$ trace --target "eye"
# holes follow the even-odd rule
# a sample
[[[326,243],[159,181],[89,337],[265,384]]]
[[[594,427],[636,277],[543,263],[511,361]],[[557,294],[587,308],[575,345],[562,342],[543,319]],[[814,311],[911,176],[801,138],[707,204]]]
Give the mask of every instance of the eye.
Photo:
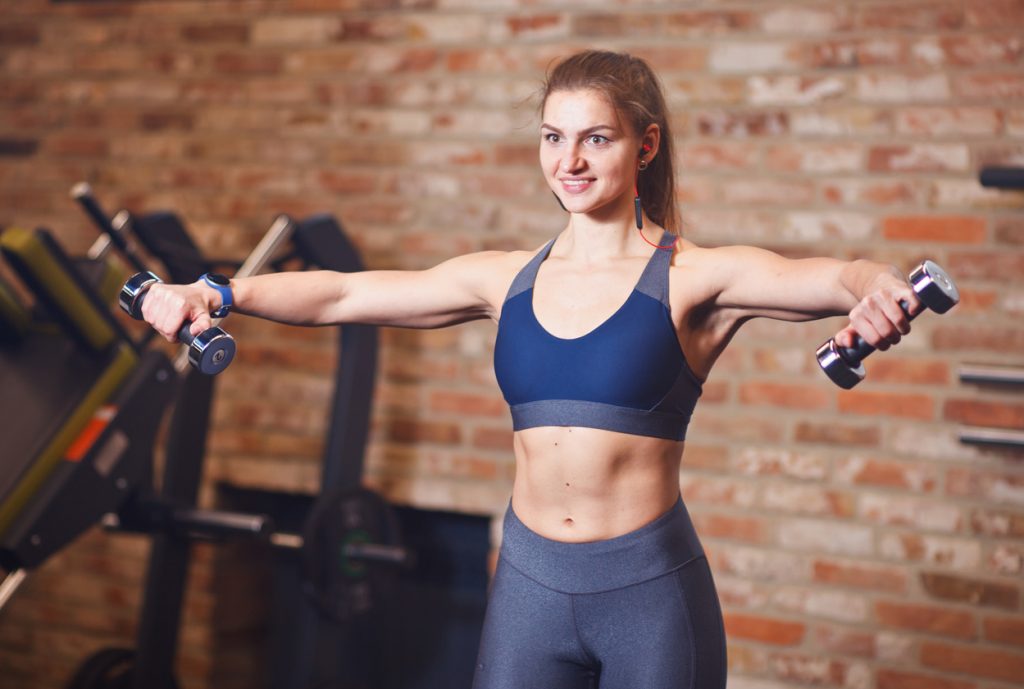
[[[559,135],[552,132],[543,133],[542,137],[543,141],[554,144],[555,143],[559,143],[560,139]]]
[[[610,143],[610,139],[601,135],[594,134],[587,138],[587,142],[593,145],[602,146]]]

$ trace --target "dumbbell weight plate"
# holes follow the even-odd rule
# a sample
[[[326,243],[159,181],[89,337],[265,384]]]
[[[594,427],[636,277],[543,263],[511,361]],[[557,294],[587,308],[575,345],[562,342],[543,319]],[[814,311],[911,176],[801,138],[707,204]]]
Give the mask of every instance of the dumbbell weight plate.
[[[408,563],[408,553],[403,549],[397,516],[391,506],[381,497],[369,489],[358,488],[331,495],[325,494],[314,504],[304,528],[302,552],[302,567],[305,593],[322,613],[336,621],[344,621],[363,615],[392,597],[398,581],[400,566]]]
[[[909,281],[918,297],[927,308],[940,314],[945,313],[960,301],[960,296],[958,290],[953,282],[943,269],[931,260],[926,260],[910,274]]]

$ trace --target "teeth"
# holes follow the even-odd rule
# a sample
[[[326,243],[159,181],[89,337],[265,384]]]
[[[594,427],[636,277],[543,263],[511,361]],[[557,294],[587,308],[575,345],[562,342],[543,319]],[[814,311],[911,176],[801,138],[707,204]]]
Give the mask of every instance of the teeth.
[[[590,182],[586,180],[565,180],[562,182],[568,186],[582,186]]]

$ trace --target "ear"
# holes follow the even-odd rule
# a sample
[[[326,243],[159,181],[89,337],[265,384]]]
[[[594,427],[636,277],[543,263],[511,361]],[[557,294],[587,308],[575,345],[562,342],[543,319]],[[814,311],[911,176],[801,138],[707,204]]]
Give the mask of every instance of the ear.
[[[661,136],[660,127],[656,124],[649,124],[641,137],[640,156],[645,159],[649,163],[655,158],[659,150]]]

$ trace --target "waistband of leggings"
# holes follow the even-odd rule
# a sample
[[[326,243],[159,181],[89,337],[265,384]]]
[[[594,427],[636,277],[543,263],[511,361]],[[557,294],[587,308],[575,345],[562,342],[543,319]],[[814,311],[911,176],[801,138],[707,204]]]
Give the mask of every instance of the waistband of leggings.
[[[565,593],[595,593],[617,589],[652,579],[667,573],[704,554],[686,507],[680,497],[672,508],[651,522],[634,531],[606,540],[578,543],[556,541],[535,533],[520,521],[510,503],[504,518],[501,556],[513,567],[544,586]]]

